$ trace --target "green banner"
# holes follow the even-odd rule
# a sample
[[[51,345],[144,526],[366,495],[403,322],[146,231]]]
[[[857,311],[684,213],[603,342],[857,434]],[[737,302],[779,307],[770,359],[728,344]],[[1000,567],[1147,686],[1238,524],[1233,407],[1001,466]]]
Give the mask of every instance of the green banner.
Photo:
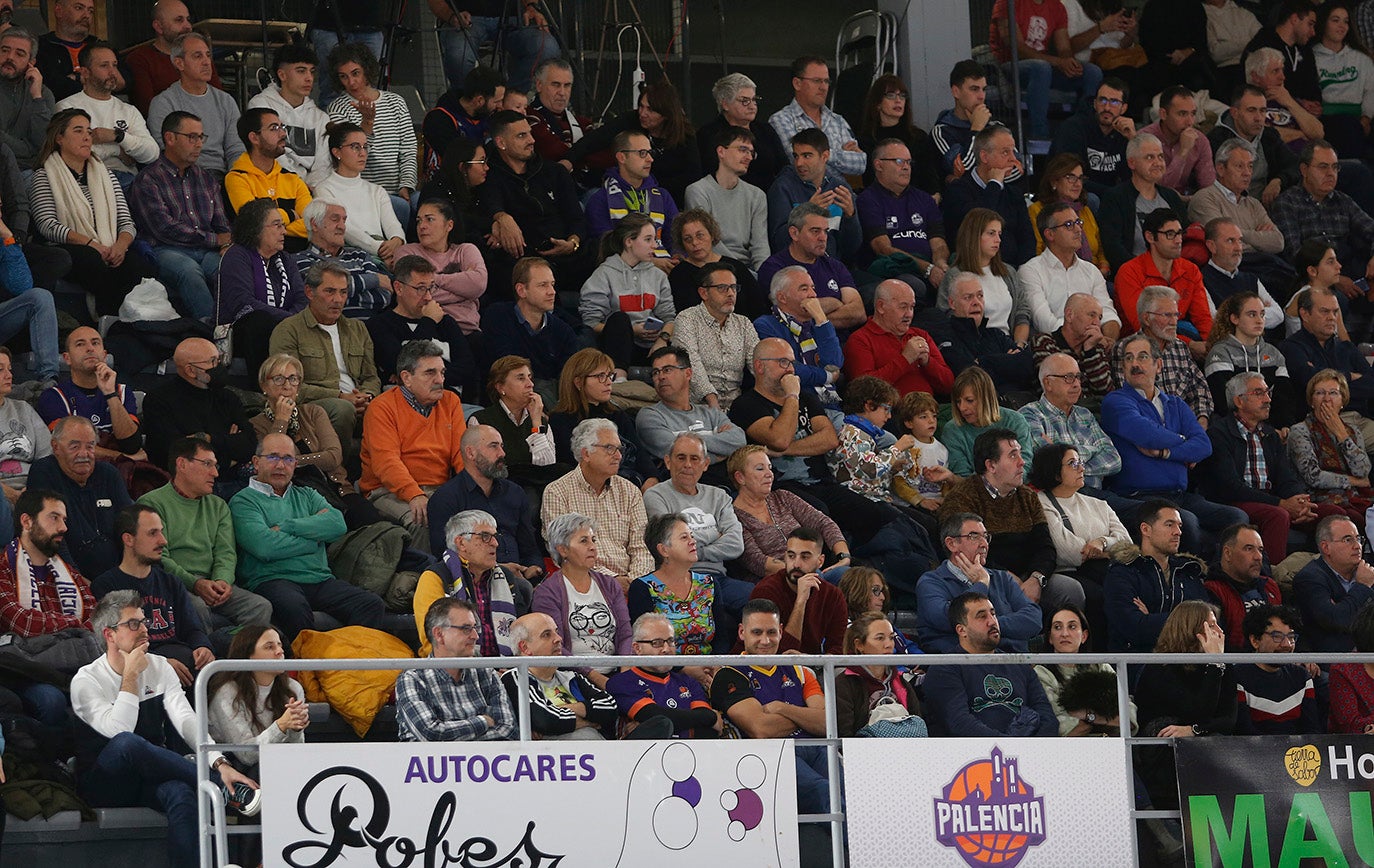
[[[1360,735],[1179,739],[1175,747],[1188,865],[1200,868],[1286,868],[1374,866],[1374,822],[1371,818],[1371,791],[1374,787],[1374,739]]]

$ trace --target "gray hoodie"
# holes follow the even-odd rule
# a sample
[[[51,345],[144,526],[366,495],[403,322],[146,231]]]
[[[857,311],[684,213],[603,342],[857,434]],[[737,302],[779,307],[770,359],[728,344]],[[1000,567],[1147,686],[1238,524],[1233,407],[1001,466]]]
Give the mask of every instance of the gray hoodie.
[[[283,168],[300,175],[311,189],[330,174],[332,168],[327,143],[327,128],[330,118],[314,101],[308,98],[298,107],[293,107],[282,96],[278,85],[272,84],[248,101],[248,108],[263,108],[275,111],[287,128],[286,153],[278,159]]]
[[[583,323],[590,328],[598,324],[604,324],[611,314],[618,311],[626,313],[632,324],[643,324],[652,315],[666,323],[672,321],[676,314],[671,289],[667,275],[652,262],[642,262],[632,267],[626,264],[622,257],[617,254],[609,257],[594,271],[582,288],[580,296],[579,311]],[[653,341],[636,337],[636,344],[646,349],[653,345]]]

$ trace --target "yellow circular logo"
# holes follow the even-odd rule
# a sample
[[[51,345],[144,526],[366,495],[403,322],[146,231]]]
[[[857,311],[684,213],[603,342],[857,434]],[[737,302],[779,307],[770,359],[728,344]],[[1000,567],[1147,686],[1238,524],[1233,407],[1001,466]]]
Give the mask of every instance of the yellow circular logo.
[[[1310,744],[1291,748],[1285,753],[1284,760],[1285,771],[1297,783],[1303,787],[1307,787],[1316,781],[1321,768],[1321,758],[1320,751],[1314,746]]]

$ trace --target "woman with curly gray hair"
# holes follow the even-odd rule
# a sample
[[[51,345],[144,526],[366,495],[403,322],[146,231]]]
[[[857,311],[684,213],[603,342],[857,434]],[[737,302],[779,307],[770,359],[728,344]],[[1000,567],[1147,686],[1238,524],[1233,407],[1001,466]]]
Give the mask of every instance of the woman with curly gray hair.
[[[412,216],[410,198],[418,183],[417,142],[414,125],[406,100],[397,93],[378,89],[380,66],[371,49],[362,43],[340,43],[329,53],[328,72],[344,91],[329,104],[327,111],[333,122],[345,121],[358,124],[367,135],[368,161],[361,174],[366,180],[382,187],[390,194],[397,218],[402,226],[409,225]]]

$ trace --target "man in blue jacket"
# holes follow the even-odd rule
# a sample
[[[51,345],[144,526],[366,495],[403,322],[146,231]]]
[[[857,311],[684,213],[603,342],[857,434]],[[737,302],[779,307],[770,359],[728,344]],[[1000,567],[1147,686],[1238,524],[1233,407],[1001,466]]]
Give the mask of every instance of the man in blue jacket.
[[[992,646],[1008,652],[1027,652],[1030,639],[1041,632],[1042,624],[1041,608],[1025,595],[1018,580],[1009,571],[986,568],[990,536],[980,516],[960,511],[942,519],[940,531],[950,556],[948,560],[921,576],[916,587],[919,637],[922,648],[932,653],[950,653],[958,650],[961,644],[960,635],[953,622],[953,602],[961,595],[971,591],[989,599],[998,614],[992,625],[997,629],[997,640]]]
[[[1182,531],[1181,511],[1169,500],[1157,499],[1143,504],[1139,511],[1140,547],[1126,546],[1114,550],[1104,585],[1109,651],[1151,652],[1170,613],[1183,600],[1210,600],[1204,585],[1206,569],[1202,560],[1188,554],[1180,554]]]
[[[1368,415],[1374,406],[1374,371],[1353,341],[1341,339],[1338,334],[1339,303],[1336,294],[1330,289],[1311,288],[1298,297],[1298,311],[1301,327],[1279,345],[1294,384],[1301,392],[1314,374],[1329,367],[1344,374],[1349,383],[1349,402],[1341,417],[1349,424],[1356,420],[1348,418],[1352,413]]]
[[[1151,497],[1167,498],[1180,508],[1184,525],[1184,545],[1192,551],[1202,551],[1202,528],[1214,534],[1232,524],[1248,522],[1245,513],[1234,507],[1213,503],[1187,490],[1189,468],[1212,455],[1212,444],[1193,411],[1180,397],[1163,392],[1155,384],[1163,364],[1147,335],[1137,334],[1124,341],[1119,357],[1125,385],[1104,397],[1101,410],[1102,429],[1110,436],[1122,458],[1122,470],[1109,481],[1112,488],[1122,496],[1143,499]]]
[[[926,699],[931,711],[927,716],[932,735],[958,737],[999,736],[1003,735],[1052,737],[1058,735],[1058,720],[1031,666],[989,663],[984,666],[932,666],[925,682]],[[1001,633],[996,607],[984,593],[976,589],[958,595],[950,602],[948,620],[958,637],[959,644],[950,651],[989,656],[998,653]]]

